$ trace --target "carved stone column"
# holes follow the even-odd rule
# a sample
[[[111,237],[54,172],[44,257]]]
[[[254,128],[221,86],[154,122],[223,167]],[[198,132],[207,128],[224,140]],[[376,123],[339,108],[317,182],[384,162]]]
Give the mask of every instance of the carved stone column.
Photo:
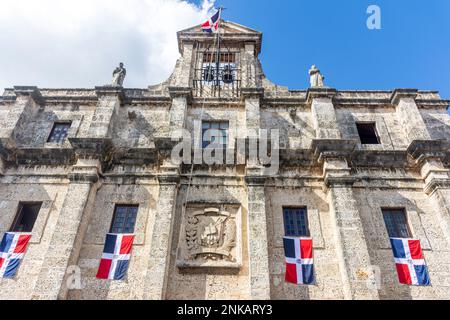
[[[368,287],[368,281],[371,276],[372,271],[368,245],[365,236],[357,202],[354,196],[352,187],[353,181],[346,160],[342,158],[325,158],[324,163],[324,172],[325,182],[328,188],[328,195],[330,207],[330,212],[332,217],[336,249],[342,280],[344,297],[347,299],[379,299],[378,290]]]
[[[157,202],[156,215],[154,219],[154,224],[152,233],[151,246],[145,286],[144,299],[151,300],[160,300],[165,298],[167,283],[171,244],[174,212],[176,205],[176,200],[179,184],[179,176],[174,174],[168,174],[163,176],[159,176],[159,194]]]
[[[70,181],[65,199],[50,241],[47,252],[45,252],[43,262],[38,279],[33,291],[32,299],[49,300],[66,299],[68,291],[66,280],[68,275],[67,268],[72,265],[76,265],[91,213],[91,207],[94,200],[98,185],[98,174],[100,170],[100,163],[96,160],[79,160],[69,177]]]
[[[266,216],[265,195],[265,179],[257,174],[254,170],[248,168],[246,178],[248,197],[248,242],[250,282],[250,294],[252,299],[266,300],[270,299],[270,276],[268,252],[267,220]]]

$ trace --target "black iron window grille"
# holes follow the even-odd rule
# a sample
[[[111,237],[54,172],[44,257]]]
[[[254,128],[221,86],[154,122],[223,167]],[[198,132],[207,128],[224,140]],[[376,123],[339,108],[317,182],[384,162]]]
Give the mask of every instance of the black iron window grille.
[[[307,208],[284,208],[283,211],[285,234],[286,236],[297,237],[309,237],[310,235],[308,224],[307,213]]]
[[[68,136],[68,132],[71,126],[71,122],[63,122],[59,123],[54,123],[52,130],[48,139],[48,142],[53,143],[63,143],[67,137]]]
[[[116,205],[112,222],[110,230],[110,233],[122,234],[125,233],[134,233],[135,224],[138,210],[138,205]]]
[[[388,233],[389,237],[396,238],[411,238],[411,233],[407,221],[406,213],[404,209],[382,209],[383,216]]]

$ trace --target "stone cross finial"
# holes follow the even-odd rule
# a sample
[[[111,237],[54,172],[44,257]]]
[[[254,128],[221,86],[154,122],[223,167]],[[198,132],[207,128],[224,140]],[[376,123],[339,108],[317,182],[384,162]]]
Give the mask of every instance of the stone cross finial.
[[[113,74],[112,85],[114,86],[118,86],[122,87],[126,74],[126,70],[123,63],[120,63],[118,67],[114,70]]]
[[[324,85],[324,79],[325,79],[322,74],[321,74],[319,69],[317,69],[316,65],[312,65],[311,69],[309,71],[310,79],[310,83],[311,87],[323,87]]]

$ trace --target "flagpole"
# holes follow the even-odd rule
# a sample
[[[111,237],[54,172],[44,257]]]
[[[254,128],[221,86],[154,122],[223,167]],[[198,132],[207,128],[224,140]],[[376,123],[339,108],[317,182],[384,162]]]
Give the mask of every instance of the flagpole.
[[[219,77],[220,61],[220,35],[221,19],[222,15],[223,7],[219,7],[219,17],[217,33],[217,41],[216,66],[216,84],[219,88],[220,91],[220,81]]]

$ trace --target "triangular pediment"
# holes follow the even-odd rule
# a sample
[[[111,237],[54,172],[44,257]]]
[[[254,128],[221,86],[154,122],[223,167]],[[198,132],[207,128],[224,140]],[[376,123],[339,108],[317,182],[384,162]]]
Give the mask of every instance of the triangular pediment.
[[[220,31],[221,39],[225,41],[236,42],[236,41],[243,42],[253,42],[258,53],[260,52],[261,48],[262,37],[262,33],[256,30],[241,25],[234,22],[229,21],[221,20]],[[177,34],[180,53],[182,52],[183,42],[201,41],[210,41],[212,36],[216,34],[206,33],[201,29],[201,24],[198,25],[181,31],[180,30]]]
[[[262,34],[258,31],[241,25],[234,22],[222,20],[221,23],[221,33],[230,34],[240,34],[257,35]],[[201,24],[178,32],[178,34],[183,34],[202,33]]]

